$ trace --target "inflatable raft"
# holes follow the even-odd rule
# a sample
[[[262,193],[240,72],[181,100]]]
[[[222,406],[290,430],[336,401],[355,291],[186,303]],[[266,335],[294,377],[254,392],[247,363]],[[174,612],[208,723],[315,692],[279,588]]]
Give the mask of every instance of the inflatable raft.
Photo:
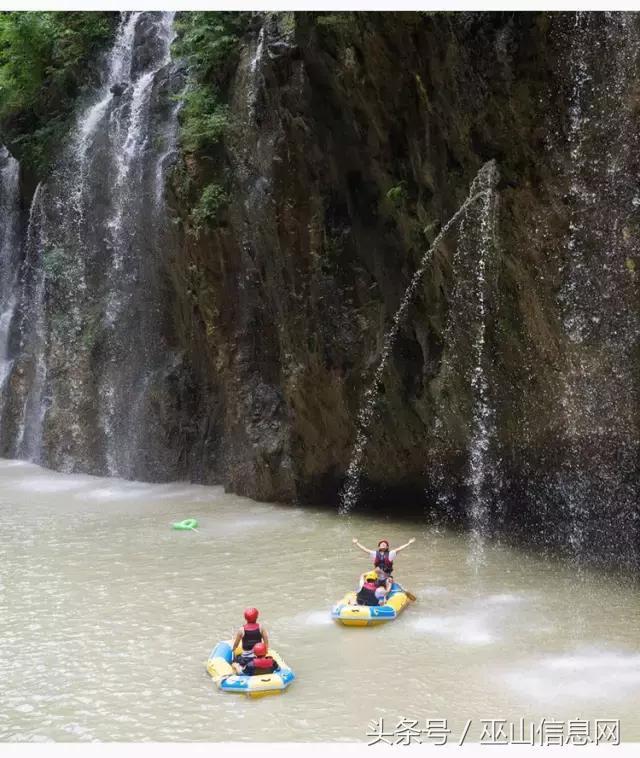
[[[382,624],[394,620],[407,606],[412,601],[401,586],[394,582],[389,593],[385,604],[380,606],[367,606],[351,604],[355,599],[357,593],[353,591],[347,593],[332,609],[332,618],[348,626],[365,626]]]
[[[231,647],[232,641],[224,641],[218,643],[211,652],[207,664],[207,670],[220,690],[227,692],[243,694],[253,698],[282,693],[295,680],[295,674],[284,662],[275,650],[269,648],[269,654],[280,665],[280,670],[269,675],[256,675],[252,676],[237,674],[232,669],[233,652]]]

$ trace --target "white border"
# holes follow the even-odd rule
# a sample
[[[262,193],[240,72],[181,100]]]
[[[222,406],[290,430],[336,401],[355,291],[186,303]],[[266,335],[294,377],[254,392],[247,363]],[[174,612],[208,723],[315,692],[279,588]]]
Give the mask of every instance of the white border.
[[[400,756],[407,751],[445,758],[460,755],[464,758],[471,756],[491,756],[495,754],[521,757],[540,755],[540,751],[551,750],[553,755],[592,758],[624,758],[638,755],[639,743],[625,743],[618,745],[553,747],[549,748],[520,746],[494,746],[471,744],[460,747],[453,745],[438,746],[432,745],[391,746],[383,745],[369,747],[364,743],[237,743],[222,742],[218,743],[110,743],[0,744],[0,752],[3,758],[123,758],[213,758],[219,756],[234,758],[262,758],[267,755],[279,758],[325,758],[329,755],[339,753],[340,758],[359,758],[364,755],[370,758],[383,754],[385,758],[395,755]]]

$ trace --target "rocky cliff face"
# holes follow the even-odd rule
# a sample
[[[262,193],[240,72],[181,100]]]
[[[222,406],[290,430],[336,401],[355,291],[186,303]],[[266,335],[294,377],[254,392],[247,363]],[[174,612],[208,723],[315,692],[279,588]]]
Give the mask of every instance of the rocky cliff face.
[[[426,247],[461,202],[478,168],[495,158],[500,174],[496,244],[486,267],[483,365],[493,420],[482,485],[489,494],[492,532],[507,527],[543,542],[583,541],[608,553],[623,528],[629,556],[635,553],[635,482],[638,430],[636,227],[639,201],[633,181],[638,139],[629,131],[637,112],[637,22],[635,17],[611,14],[402,14],[268,14],[249,35],[231,87],[234,126],[217,172],[231,178],[231,202],[223,225],[197,242],[189,241],[175,264],[183,339],[195,365],[202,427],[196,455],[208,478],[222,479],[230,489],[263,499],[335,502],[349,461],[358,407],[379,358],[383,336]],[[364,459],[365,502],[383,501],[387,508],[469,520],[474,403],[472,350],[478,314],[473,301],[474,256],[454,255],[461,237],[452,234],[435,255],[396,342]],[[576,319],[589,326],[584,334],[571,333]],[[581,486],[580,505],[571,493]]]
[[[186,475],[260,499],[334,504],[352,454],[358,411],[379,362],[384,336],[426,249],[463,200],[480,166],[494,159],[500,174],[490,243],[476,236],[486,222],[477,208],[437,248],[402,324],[383,378],[363,460],[361,509],[381,504],[388,510],[450,519],[489,534],[505,530],[538,542],[635,564],[637,552],[638,376],[638,173],[638,19],[632,14],[457,13],[371,13],[349,14],[273,13],[255,16],[240,44],[241,55],[227,85],[231,122],[215,159],[181,159],[168,209],[179,231],[160,257],[170,279],[159,314],[170,367],[149,408],[157,450],[124,474],[152,478]],[[195,187],[224,186],[229,203],[207,230],[193,229],[178,184],[185,175]],[[55,463],[57,444],[52,432],[42,460]]]

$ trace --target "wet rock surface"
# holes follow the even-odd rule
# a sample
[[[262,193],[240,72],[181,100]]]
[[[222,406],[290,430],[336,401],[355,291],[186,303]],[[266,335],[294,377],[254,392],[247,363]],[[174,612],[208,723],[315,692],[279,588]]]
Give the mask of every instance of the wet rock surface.
[[[104,329],[94,329],[90,300],[83,300],[79,352],[53,340],[50,367],[60,401],[45,422],[41,462],[61,468],[106,472],[109,425],[96,417],[90,391],[77,403],[64,389],[95,387],[111,371],[114,386],[137,386],[139,429],[120,406],[109,415],[115,440],[124,428],[130,448],[112,447],[119,475],[153,480],[187,477],[263,500],[335,505],[351,458],[359,410],[380,359],[384,336],[425,251],[463,201],[481,165],[495,159],[500,172],[494,241],[484,263],[482,329],[478,330],[477,252],[470,223],[459,225],[435,252],[400,329],[384,375],[363,463],[360,510],[378,508],[472,526],[477,406],[475,371],[483,371],[492,432],[481,439],[487,535],[504,533],[635,567],[638,548],[639,387],[637,242],[640,232],[638,109],[638,19],[632,14],[463,13],[256,13],[241,42],[240,62],[228,75],[229,128],[215,156],[199,162],[171,151],[175,96],[185,78],[184,66],[157,69],[146,112],[156,140],[136,144],[145,173],[144,192],[121,211],[125,219],[139,200],[148,208],[160,174],[176,163],[160,245],[152,241],[160,221],[151,213],[120,251],[135,262],[118,291],[140,298],[119,316],[133,336],[125,348]],[[134,98],[136,77],[158,59],[157,16],[145,14],[134,36],[131,83],[113,79],[111,96],[125,103]],[[183,175],[196,187],[224,186],[228,202],[213,224],[194,233],[176,178]],[[23,399],[38,372],[26,357],[7,381],[13,395],[3,413],[2,454],[13,454]],[[103,299],[107,256],[87,261],[87,286]],[[46,298],[48,311],[65,311],[64,298],[76,295],[54,287],[55,255]],[[100,173],[92,172],[90,190],[99,209],[107,200]],[[96,150],[105,149],[107,135],[96,134]],[[31,177],[22,189],[30,198],[35,183]],[[478,363],[477,339],[485,343]]]
[[[477,170],[486,160],[496,159],[500,169],[497,250],[488,264],[485,364],[496,425],[488,456],[493,486],[491,530],[517,532],[525,537],[547,521],[550,527],[537,533],[541,544],[564,542],[556,527],[566,516],[566,487],[559,481],[571,425],[564,404],[570,347],[559,297],[571,255],[567,247],[575,207],[568,189],[572,156],[569,135],[576,76],[565,53],[574,43],[574,14],[463,14],[405,14],[268,14],[263,21],[263,53],[257,58],[259,27],[252,32],[231,86],[234,129],[226,140],[226,154],[214,171],[232,177],[231,203],[222,226],[196,243],[188,241],[175,263],[178,276],[199,282],[179,311],[187,351],[195,358],[199,404],[217,456],[204,468],[235,491],[265,499],[335,503],[351,454],[358,408],[379,357],[382,338],[425,249],[464,197]],[[394,346],[364,464],[362,508],[375,506],[467,522],[473,409],[469,334],[474,324],[474,303],[454,303],[456,284],[473,273],[454,260],[457,240],[453,233],[436,253]],[[607,522],[613,512],[592,489],[590,542],[610,552]],[[590,44],[604,49],[613,19],[594,13]],[[637,449],[638,414],[621,439],[612,430],[608,445]],[[593,423],[573,440],[586,457],[599,442]],[[638,290],[635,278],[619,293],[628,309],[638,309]],[[593,191],[602,194],[603,213],[613,220],[619,210],[596,178]],[[598,111],[609,72],[601,72],[599,86],[584,106]],[[634,79],[626,79],[617,109],[633,108]],[[606,367],[593,365],[588,380],[596,393],[606,382]],[[626,457],[626,472],[613,478],[634,478]],[[603,349],[596,339],[589,349],[597,355]],[[632,397],[638,381],[628,374]],[[631,157],[618,171],[633,170]]]

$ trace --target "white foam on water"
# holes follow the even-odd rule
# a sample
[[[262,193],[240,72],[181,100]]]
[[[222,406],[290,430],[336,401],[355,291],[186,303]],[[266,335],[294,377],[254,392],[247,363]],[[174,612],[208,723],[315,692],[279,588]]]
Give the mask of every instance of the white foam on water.
[[[526,662],[520,667],[512,670],[503,675],[503,679],[513,690],[534,700],[548,702],[559,702],[572,700],[589,701],[601,700],[606,702],[626,699],[631,695],[640,695],[640,654],[635,653],[606,651],[595,649],[579,649],[572,653],[548,656],[540,659]]]
[[[488,626],[486,618],[482,616],[464,615],[452,615],[448,616],[424,616],[413,622],[414,629],[427,634],[443,637],[462,645],[488,645],[497,641],[498,637]]]
[[[184,500],[192,502],[200,502],[204,501],[213,502],[225,493],[221,487],[219,493],[212,492],[211,489],[206,489],[199,485],[192,485],[181,489],[164,489],[154,494],[154,498],[162,500],[169,500],[173,499],[180,500]]]
[[[153,490],[152,486],[143,487],[124,484],[102,487],[78,493],[74,497],[81,499],[106,500],[126,500],[132,498],[139,498],[148,496]]]
[[[82,480],[61,478],[54,476],[50,477],[40,477],[21,481],[17,486],[19,489],[32,492],[47,493],[54,493],[80,489],[86,482]]]
[[[487,596],[479,599],[479,602],[483,604],[500,605],[512,605],[527,602],[528,598],[521,594],[509,593],[501,593]]]
[[[633,655],[595,651],[591,654],[584,652],[557,658],[547,662],[548,667],[557,670],[567,670],[571,671],[588,669],[599,670],[604,667],[611,672],[628,672],[635,669],[640,674],[640,654]]]
[[[497,594],[484,595],[465,600],[464,606],[449,614],[423,616],[414,621],[413,627],[421,633],[442,637],[461,645],[490,645],[502,639],[505,626],[505,619],[509,617],[512,607],[519,606],[528,600],[524,595],[513,593],[495,593]],[[420,590],[420,596],[443,597],[451,597],[451,591],[441,586],[429,586]]]
[[[333,624],[333,620],[328,609],[309,612],[311,613],[303,613],[298,615],[294,618],[294,622],[297,622],[312,626],[330,625]]]

